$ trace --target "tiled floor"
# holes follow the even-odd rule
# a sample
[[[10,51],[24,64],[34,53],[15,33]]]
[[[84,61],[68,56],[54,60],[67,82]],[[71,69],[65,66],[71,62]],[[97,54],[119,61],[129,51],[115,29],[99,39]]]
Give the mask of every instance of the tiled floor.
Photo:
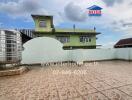
[[[87,63],[83,66],[80,67],[76,66],[62,65],[64,66],[57,66],[37,67],[33,68],[28,72],[21,75],[16,76],[0,77],[0,100],[132,100],[132,61],[131,63],[122,61],[108,61],[104,62],[92,63]]]

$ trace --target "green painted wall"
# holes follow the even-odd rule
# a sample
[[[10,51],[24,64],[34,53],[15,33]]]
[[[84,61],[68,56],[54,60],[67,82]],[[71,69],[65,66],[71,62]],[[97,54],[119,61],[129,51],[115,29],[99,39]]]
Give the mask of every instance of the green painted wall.
[[[85,43],[80,42],[80,35],[65,35],[65,36],[70,36],[70,42],[64,44],[64,46],[91,46],[91,45],[96,45],[96,36],[93,36],[91,37],[91,42],[85,42]],[[56,38],[56,35],[50,33],[49,34],[44,34],[42,33],[40,36],[44,36],[44,37],[51,37],[51,38]],[[58,34],[57,36],[59,36]],[[61,36],[61,35],[60,35]],[[64,36],[64,35],[63,35]]]
[[[94,36],[95,37],[91,37],[91,42],[86,42],[84,43],[80,42],[80,35],[70,35],[70,42],[69,43],[65,43],[64,46],[85,46],[96,45],[96,37]]]
[[[51,32],[52,30],[51,25],[52,27],[51,23],[52,24],[51,20],[52,21],[50,18],[43,17],[40,17],[38,18],[34,18],[35,26],[35,31],[46,32]],[[41,20],[45,20],[46,22],[46,26],[48,27],[39,27],[39,23]]]

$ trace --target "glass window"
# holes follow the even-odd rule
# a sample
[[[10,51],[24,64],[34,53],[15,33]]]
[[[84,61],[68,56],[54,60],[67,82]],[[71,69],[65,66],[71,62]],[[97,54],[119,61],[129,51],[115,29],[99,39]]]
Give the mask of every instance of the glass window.
[[[89,38],[89,42],[91,42],[91,38]]]
[[[56,36],[56,39],[60,41],[62,43],[66,43],[70,42],[70,37],[68,36]]]
[[[39,27],[46,27],[46,21],[45,20],[41,20],[39,23]]]
[[[5,31],[5,34],[8,36],[12,36],[16,35],[14,32],[10,31]]]
[[[12,59],[12,57],[7,57],[7,61],[11,61]]]
[[[80,36],[80,42],[83,42],[83,38],[84,37]]]
[[[6,40],[7,44],[16,43],[16,41],[12,40],[7,40],[7,42]]]
[[[80,36],[80,42],[84,43],[89,42],[91,42],[91,37],[87,36]]]

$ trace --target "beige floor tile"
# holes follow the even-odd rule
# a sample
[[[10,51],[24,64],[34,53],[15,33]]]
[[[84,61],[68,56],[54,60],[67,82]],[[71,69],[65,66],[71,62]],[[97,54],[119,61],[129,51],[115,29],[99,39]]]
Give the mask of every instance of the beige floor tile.
[[[111,90],[102,91],[102,93],[112,100],[132,100],[132,97],[131,97],[120,91],[116,89],[109,89]]]
[[[103,81],[113,87],[117,87],[125,85],[125,84],[117,80],[112,78],[110,78],[103,80]]]
[[[83,95],[84,100],[109,100],[109,99],[99,92],[97,93],[91,94],[84,96]]]
[[[66,99],[75,100],[85,100],[85,99],[81,97],[85,96],[86,100],[89,98],[88,100],[99,100],[96,98],[100,98],[100,100],[107,100],[107,98],[108,97],[112,99],[109,100],[115,100],[121,98],[120,100],[132,100],[131,95],[132,97],[132,86],[129,84],[132,84],[132,63],[130,63],[123,61],[107,61],[105,62],[100,62],[96,65],[92,64],[89,66],[83,66],[79,67],[75,66],[74,67],[66,66],[61,67],[59,66],[50,66],[41,68],[37,66],[32,68],[30,71],[21,75],[4,77],[0,77],[0,100],[34,100],[38,99],[49,100],[68,100]],[[87,74],[81,75],[77,75],[73,74],[69,75],[58,74],[58,75],[53,74],[53,70],[57,70],[62,71],[69,70],[73,71],[78,70],[87,70]],[[102,90],[104,95],[108,96],[106,97],[100,93]]]
[[[125,86],[118,88],[118,89],[128,94],[128,95],[132,96],[132,85],[127,85],[129,86]]]
[[[101,82],[96,82],[90,83],[93,87],[100,91],[112,88],[112,87],[103,82],[99,81]]]
[[[68,99],[69,100],[84,100],[84,98],[82,98],[81,96],[79,97]]]
[[[77,86],[75,87],[79,93],[79,94],[83,95],[87,95],[88,94],[97,92],[97,90],[88,84],[83,85],[78,87]]]

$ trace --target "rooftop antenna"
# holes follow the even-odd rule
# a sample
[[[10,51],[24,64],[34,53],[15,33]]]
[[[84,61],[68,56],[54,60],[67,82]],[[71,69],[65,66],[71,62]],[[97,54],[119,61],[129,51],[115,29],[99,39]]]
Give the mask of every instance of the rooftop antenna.
[[[94,27],[94,31],[96,31],[96,27]]]
[[[73,29],[75,34],[75,28],[76,28],[75,24],[73,24]]]

